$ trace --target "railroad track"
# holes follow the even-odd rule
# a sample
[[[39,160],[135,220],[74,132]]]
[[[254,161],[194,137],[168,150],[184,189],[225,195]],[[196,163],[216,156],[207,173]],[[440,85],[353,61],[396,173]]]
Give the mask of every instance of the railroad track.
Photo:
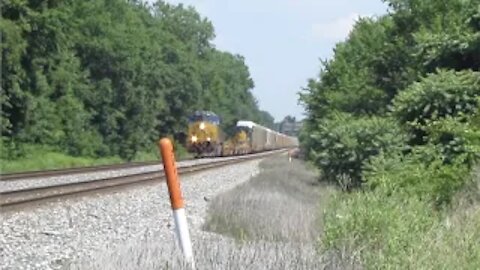
[[[54,185],[19,189],[0,192],[0,210],[6,211],[20,207],[37,205],[42,202],[55,200],[73,196],[80,196],[94,193],[111,191],[136,184],[145,184],[149,182],[153,183],[163,180],[165,176],[162,170],[158,171],[146,172],[107,178],[67,183],[59,183]],[[264,153],[251,155],[219,160],[212,162],[185,166],[181,166],[177,168],[179,175],[183,175],[191,173],[195,173],[211,169],[264,157],[282,152],[284,150],[277,150]],[[160,164],[158,161],[154,164]]]
[[[70,175],[92,172],[98,172],[112,170],[124,169],[128,169],[138,167],[142,167],[152,165],[158,165],[160,161],[152,161],[148,162],[136,162],[120,164],[104,165],[92,166],[80,167],[64,169],[59,169],[36,171],[32,171],[17,173],[0,174],[0,181],[12,181],[28,179],[32,179],[46,177]]]

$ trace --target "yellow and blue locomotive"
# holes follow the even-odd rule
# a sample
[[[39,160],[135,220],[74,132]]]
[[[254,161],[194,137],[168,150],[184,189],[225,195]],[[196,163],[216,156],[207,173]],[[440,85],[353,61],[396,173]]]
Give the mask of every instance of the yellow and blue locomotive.
[[[220,121],[219,116],[212,112],[208,111],[196,111],[188,118],[188,127],[187,150],[192,153],[195,153],[199,156],[218,156],[222,154],[223,135],[219,127]]]

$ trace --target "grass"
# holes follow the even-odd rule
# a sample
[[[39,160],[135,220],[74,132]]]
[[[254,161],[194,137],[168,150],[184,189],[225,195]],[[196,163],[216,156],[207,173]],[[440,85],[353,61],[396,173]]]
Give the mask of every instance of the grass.
[[[480,269],[480,206],[466,205],[460,204],[444,219],[429,230],[421,240],[417,248],[418,253],[412,257],[418,260],[412,265],[417,265],[427,269]]]
[[[14,159],[2,156],[0,160],[0,173],[10,173],[28,171],[54,169],[59,169],[77,167],[114,164],[128,162],[117,156],[96,158],[90,157],[82,157],[72,156],[61,152],[51,147],[36,145],[24,145],[26,156]],[[155,145],[153,145],[151,152],[138,152],[132,161],[136,162],[161,160]],[[176,153],[177,159],[181,159],[189,157],[189,155],[183,147],[178,147]]]
[[[247,269],[251,270],[304,269],[323,269],[325,264],[319,260],[314,249],[297,244],[282,244],[266,242],[255,242],[239,245],[227,239],[218,239],[214,241],[201,241],[194,243],[195,269]],[[67,267],[72,270],[81,270],[86,269],[95,270],[139,269],[146,270],[173,269],[191,269],[189,265],[184,261],[178,248],[173,245],[171,241],[158,242],[146,239],[139,250],[139,243],[128,245],[119,250],[105,252],[98,258]]]
[[[421,266],[425,269],[480,269],[480,168],[474,172],[475,182],[457,195],[452,207],[435,224],[420,240],[416,248],[417,252],[414,257],[418,261],[413,264]]]
[[[340,194],[333,199],[324,218],[325,222],[325,235],[321,240],[323,248],[330,251],[346,250],[360,258],[364,266],[369,269],[480,269],[480,195],[478,187],[480,175],[477,171],[475,182],[456,195],[449,209],[435,210],[430,204],[415,197],[406,197],[395,194],[388,196],[384,193],[370,192],[354,192],[350,194]]]
[[[315,250],[318,239],[322,234],[322,215],[318,215],[318,209],[324,209],[335,189],[325,184],[318,184],[318,173],[304,163],[294,159],[290,164],[284,156],[264,160],[260,165],[261,169],[260,173],[248,182],[239,186],[232,190],[216,197],[209,206],[207,219],[204,226],[205,230],[225,235],[234,238],[240,247],[254,246],[259,243],[268,243],[277,247],[301,247],[307,250]],[[284,268],[280,267],[275,269],[358,269],[359,265],[354,257],[348,256],[341,252],[327,252],[323,254],[312,252],[301,257],[309,262],[298,267]],[[262,266],[267,268],[278,262],[286,263],[291,259],[274,253],[270,262]],[[294,248],[290,252],[296,253]]]
[[[122,159],[118,157],[95,158],[85,157],[74,157],[66,154],[51,150],[40,149],[36,149],[23,157],[15,160],[1,159],[0,162],[1,163],[0,168],[1,173],[8,173],[39,170],[54,169],[98,165],[104,165],[108,164],[121,163]]]
[[[242,240],[290,241],[301,242],[309,241],[318,235],[317,216],[316,209],[319,198],[328,197],[326,190],[318,186],[316,179],[317,174],[311,170],[307,170],[299,161],[295,160],[291,163],[287,162],[286,156],[263,160],[260,164],[261,170],[259,174],[249,181],[226,193],[220,195],[213,200],[209,206],[207,219],[204,229],[210,231],[223,234]]]

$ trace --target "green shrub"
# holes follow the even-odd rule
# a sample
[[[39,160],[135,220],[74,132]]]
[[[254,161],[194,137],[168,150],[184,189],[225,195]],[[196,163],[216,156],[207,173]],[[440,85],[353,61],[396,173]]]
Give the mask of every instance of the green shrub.
[[[311,134],[311,156],[318,167],[322,170],[324,179],[332,181],[339,181],[348,189],[361,184],[361,179],[362,164],[371,157],[376,155],[383,151],[391,151],[401,148],[405,142],[405,138],[396,123],[389,118],[371,117],[356,118],[347,114],[337,113],[321,121],[316,131]],[[346,184],[342,181],[346,179]]]
[[[324,216],[324,236],[321,241],[323,248],[330,251],[335,250],[359,257],[366,269],[479,269],[480,263],[480,229],[480,209],[478,205],[464,204],[455,205],[450,211],[434,211],[427,202],[420,200],[417,196],[410,197],[394,195],[390,196],[378,191],[371,192],[356,192],[348,194],[344,193],[337,196],[326,209]]]
[[[455,160],[461,160],[470,168],[476,164],[480,157],[480,126],[476,122],[480,115],[475,115],[475,117],[467,117],[460,119],[457,117],[446,117],[446,118],[430,122],[424,127],[424,129],[428,137],[428,142],[437,145],[441,148],[441,153],[444,158],[446,163],[450,164]]]
[[[2,136],[0,138],[0,159],[11,159],[9,160],[17,159],[25,155],[25,150],[22,144],[11,138],[10,138]]]
[[[455,193],[463,187],[470,179],[469,175],[470,171],[468,167],[464,165],[462,161],[453,160],[451,164],[445,164],[442,156],[440,147],[428,145],[414,148],[411,153],[405,155],[393,153],[386,155],[382,154],[372,158],[365,164],[363,178],[369,187],[388,196],[395,194],[405,195],[405,197],[415,196],[422,200],[434,203],[437,206],[443,206],[449,204]]]
[[[303,125],[298,135],[298,139],[300,143],[300,147],[304,154],[307,160],[312,160],[311,156],[311,152],[312,146],[314,143],[311,136],[310,135],[310,130],[311,130],[309,121],[304,121]]]
[[[414,256],[416,246],[422,237],[438,219],[437,214],[431,210],[428,204],[414,197],[410,198],[390,196],[377,192],[354,192],[340,195],[334,199],[327,209],[324,216],[324,235],[321,246],[327,250],[346,250],[350,254],[354,254],[362,260],[367,269],[383,269],[387,266],[393,266],[393,269],[398,269],[404,266],[405,259]]]
[[[413,84],[408,88],[397,95],[393,102],[393,115],[401,124],[405,124],[413,136],[412,141],[413,144],[422,144],[428,141],[427,134],[424,127],[433,121],[439,120],[448,117],[456,117],[458,121],[465,121],[464,117],[478,113],[480,106],[480,73],[469,71],[460,71],[462,72],[440,70],[435,74],[431,74],[424,78],[419,82]]]

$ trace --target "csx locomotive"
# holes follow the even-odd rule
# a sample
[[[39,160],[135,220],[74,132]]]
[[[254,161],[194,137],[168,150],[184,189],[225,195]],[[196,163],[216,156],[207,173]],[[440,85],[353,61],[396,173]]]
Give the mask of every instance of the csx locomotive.
[[[220,117],[214,113],[209,111],[195,111],[189,118],[187,138],[187,150],[192,153],[195,153],[197,157],[212,156],[225,156],[254,153],[259,152],[277,149],[294,147],[298,146],[298,142],[297,138],[288,136],[272,130],[250,121],[238,121],[235,128],[234,135],[228,139],[226,135],[220,128]]]

